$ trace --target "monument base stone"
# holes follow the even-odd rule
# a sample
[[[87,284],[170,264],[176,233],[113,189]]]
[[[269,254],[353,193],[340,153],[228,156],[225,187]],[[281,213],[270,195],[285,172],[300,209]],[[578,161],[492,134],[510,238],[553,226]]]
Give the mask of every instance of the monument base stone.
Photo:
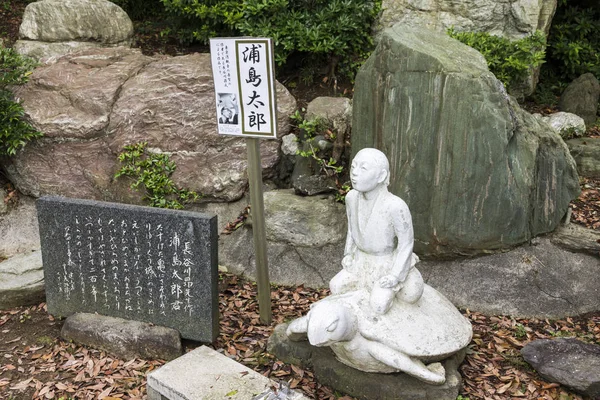
[[[363,372],[345,365],[338,361],[330,347],[314,347],[307,341],[296,342],[289,339],[286,334],[287,324],[280,324],[275,329],[268,342],[268,351],[285,362],[311,368],[317,380],[321,383],[339,391],[360,399],[371,400],[393,400],[397,399],[408,400],[456,400],[463,382],[458,369],[466,354],[465,348],[442,362],[446,372],[446,383],[439,386],[429,384],[403,373],[387,374]]]

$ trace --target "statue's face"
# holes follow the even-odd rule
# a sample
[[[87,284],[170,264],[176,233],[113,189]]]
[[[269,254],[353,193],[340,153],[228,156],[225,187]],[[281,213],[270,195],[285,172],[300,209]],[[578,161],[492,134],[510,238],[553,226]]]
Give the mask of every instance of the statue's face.
[[[381,175],[385,172],[373,159],[364,154],[359,153],[354,159],[351,165],[350,176],[353,188],[360,192],[368,192],[374,189],[382,183]]]

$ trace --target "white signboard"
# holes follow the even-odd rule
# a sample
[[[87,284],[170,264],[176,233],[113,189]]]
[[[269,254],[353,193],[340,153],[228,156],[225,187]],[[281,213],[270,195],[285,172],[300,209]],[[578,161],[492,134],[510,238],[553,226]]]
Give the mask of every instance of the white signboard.
[[[268,38],[215,38],[210,40],[210,48],[215,90],[218,127],[219,134],[249,137],[270,138],[276,138],[276,100],[272,41]]]

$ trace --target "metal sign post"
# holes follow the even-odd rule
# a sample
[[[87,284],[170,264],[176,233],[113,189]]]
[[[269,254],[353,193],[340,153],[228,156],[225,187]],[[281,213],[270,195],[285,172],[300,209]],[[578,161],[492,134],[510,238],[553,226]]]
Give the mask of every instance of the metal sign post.
[[[212,65],[215,84],[218,128],[219,134],[246,137],[248,160],[248,174],[250,190],[252,223],[255,251],[256,272],[260,319],[263,324],[270,324],[272,318],[266,240],[262,183],[262,174],[259,138],[276,138],[276,104],[272,39],[264,38],[218,38],[210,40]]]

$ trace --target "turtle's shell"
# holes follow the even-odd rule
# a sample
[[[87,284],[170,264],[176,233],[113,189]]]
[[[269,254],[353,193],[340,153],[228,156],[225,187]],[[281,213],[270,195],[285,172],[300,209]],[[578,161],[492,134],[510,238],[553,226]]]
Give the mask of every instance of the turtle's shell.
[[[395,301],[387,313],[383,315],[374,314],[369,305],[369,293],[363,290],[355,292],[355,296],[348,296],[340,299],[352,308],[356,314],[358,323],[358,332],[366,339],[378,342],[391,348],[424,361],[434,361],[446,358],[465,347],[470,343],[472,336],[472,328],[470,322],[459,312],[455,306],[440,293],[426,284],[422,296],[414,305],[399,300]],[[335,296],[331,296],[327,299],[333,300]]]

